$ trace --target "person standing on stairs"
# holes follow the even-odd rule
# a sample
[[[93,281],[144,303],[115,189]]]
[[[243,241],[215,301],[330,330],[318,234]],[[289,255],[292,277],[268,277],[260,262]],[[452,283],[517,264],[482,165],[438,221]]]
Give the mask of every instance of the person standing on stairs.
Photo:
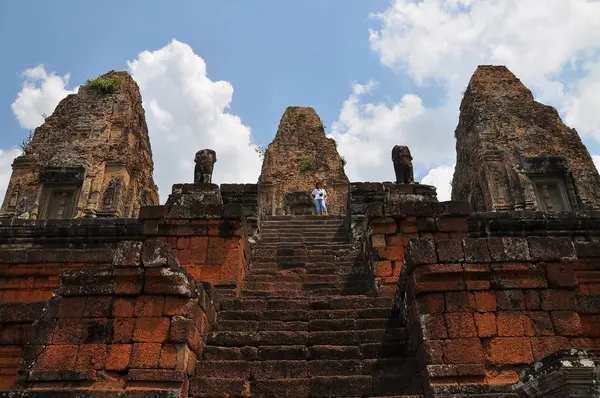
[[[311,193],[311,197],[314,202],[316,210],[316,215],[328,215],[327,212],[326,202],[327,196],[326,190],[322,188],[322,184],[318,181],[315,188]]]

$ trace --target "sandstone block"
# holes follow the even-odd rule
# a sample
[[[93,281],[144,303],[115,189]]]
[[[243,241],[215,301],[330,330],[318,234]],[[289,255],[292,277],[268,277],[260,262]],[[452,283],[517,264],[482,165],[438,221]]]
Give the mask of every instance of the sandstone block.
[[[478,338],[460,338],[458,339],[447,340],[443,342],[443,352],[446,363],[459,364],[469,364],[484,363],[485,358],[481,342]]]
[[[108,355],[106,361],[106,371],[122,371],[126,370],[129,364],[132,348],[132,344],[112,344],[108,346]]]
[[[459,338],[476,337],[477,333],[472,312],[454,312],[452,313],[446,313],[445,315],[446,325],[448,330],[448,334],[450,338]]]
[[[425,314],[419,316],[419,320],[421,335],[423,340],[436,340],[448,338],[448,333],[446,327],[445,319],[443,314]]]
[[[450,292],[444,293],[446,305],[447,312],[456,312],[475,311],[476,307],[476,303],[475,296],[472,292],[464,291],[457,292]]]
[[[436,242],[438,258],[440,262],[445,263],[461,262],[464,261],[463,242],[458,240],[447,239],[449,240],[440,240]]]
[[[165,300],[165,296],[153,296],[148,295],[144,296],[140,296],[137,300],[135,306],[134,312],[134,316],[138,317],[141,316],[156,316],[154,317],[162,316]]]
[[[547,311],[566,311],[575,310],[576,306],[575,294],[572,291],[559,289],[547,289],[540,291],[541,301],[541,306],[542,310]]]
[[[178,264],[176,259],[173,255],[171,246],[158,240],[154,240],[146,240],[141,248],[141,262],[146,268],[167,267],[177,268]],[[190,245],[190,238],[179,238],[176,248],[181,249],[189,249]]]
[[[474,313],[474,319],[477,331],[477,336],[483,338],[495,336],[497,333],[497,328],[496,317],[494,313]]]
[[[477,311],[482,312],[492,312],[497,310],[497,302],[496,297],[494,291],[483,291],[479,292],[474,292],[476,304]]]
[[[118,267],[137,267],[141,264],[140,255],[140,251],[142,247],[142,242],[136,241],[121,241],[118,245],[113,258],[113,264]]]
[[[412,265],[435,264],[437,261],[437,255],[435,245],[433,240],[427,239],[417,239],[409,242],[408,250],[406,254],[406,258],[407,264]]]
[[[491,363],[499,365],[518,364],[529,364],[533,362],[532,348],[530,339],[525,337],[495,337],[486,342],[484,345],[487,359]]]
[[[136,368],[147,369],[157,368],[159,363],[161,348],[161,343],[134,343],[132,349],[130,362],[129,366],[132,368]]]
[[[75,345],[66,345],[51,345],[46,347],[39,355],[35,363],[34,370],[74,370],[79,346]]]
[[[579,314],[573,311],[551,311],[550,314],[554,328],[555,334],[559,336],[581,336],[583,332],[581,321]]]
[[[554,331],[552,323],[550,317],[549,313],[544,311],[533,311],[525,313],[523,318],[525,334],[527,336],[550,336],[554,335]]]

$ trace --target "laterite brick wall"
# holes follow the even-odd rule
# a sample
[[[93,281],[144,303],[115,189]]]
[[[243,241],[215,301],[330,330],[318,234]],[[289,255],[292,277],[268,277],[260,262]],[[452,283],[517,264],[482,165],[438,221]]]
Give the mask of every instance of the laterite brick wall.
[[[237,215],[233,217],[222,217],[222,210],[209,217],[189,219],[164,217],[163,206],[156,206],[152,208],[147,208],[139,215],[144,221],[144,235],[148,238],[156,239],[169,244],[182,267],[197,280],[211,282],[219,291],[221,295],[235,295],[239,294],[247,266],[247,259],[249,255],[247,244],[247,237],[243,215]]]
[[[54,249],[0,249],[0,391],[9,389],[13,383],[19,366],[23,347],[28,340],[32,323],[41,316],[46,302],[50,299],[57,288],[60,271],[66,269],[88,269],[104,267],[112,262],[112,250],[108,249],[71,250],[67,249],[60,250]]]
[[[66,397],[77,396],[77,391],[92,389],[109,395],[126,392],[131,396],[157,397],[172,394],[186,396],[190,377],[194,376],[197,359],[201,356],[207,335],[216,316],[214,291],[198,283],[179,266],[168,245],[153,239],[143,243],[131,241],[120,242],[111,265],[103,268],[68,269],[61,272],[58,292],[46,305],[43,316],[33,324],[30,339],[24,350],[15,390],[23,390],[27,393],[59,394]]]
[[[439,396],[463,392],[468,384],[472,393],[505,393],[498,396],[511,396],[510,385],[518,380],[520,370],[558,350],[569,348],[600,349],[600,244],[591,242],[578,243],[569,238],[530,237],[526,238],[429,239],[425,238],[410,241],[406,256],[406,267],[403,271],[399,286],[399,302],[404,303],[403,314],[410,332],[409,342],[416,355],[429,394]]]
[[[376,282],[382,296],[393,297],[405,258],[405,252],[411,239],[428,238],[437,241],[453,238],[458,239],[466,237],[467,231],[466,215],[470,209],[466,203],[458,202],[424,202],[407,201],[393,206],[389,206],[382,203],[373,203],[367,206],[366,245],[366,254],[373,268]]]

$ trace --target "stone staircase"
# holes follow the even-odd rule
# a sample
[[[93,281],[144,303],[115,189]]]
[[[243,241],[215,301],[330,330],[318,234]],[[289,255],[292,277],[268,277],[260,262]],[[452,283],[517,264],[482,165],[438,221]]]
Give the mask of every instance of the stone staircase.
[[[240,298],[228,298],[222,301],[217,323],[209,338],[202,360],[198,362],[196,374],[190,385],[190,396],[213,397],[367,397],[375,396],[407,397],[419,390],[420,379],[416,378],[414,359],[405,357],[405,331],[392,314],[392,300],[372,296],[372,278],[359,253],[350,242],[350,232],[340,217],[292,216],[275,216],[262,223],[260,242],[253,247],[251,263]]]

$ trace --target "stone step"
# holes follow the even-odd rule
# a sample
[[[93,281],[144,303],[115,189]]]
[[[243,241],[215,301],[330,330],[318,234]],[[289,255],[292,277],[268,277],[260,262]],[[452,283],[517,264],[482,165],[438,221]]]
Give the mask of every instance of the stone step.
[[[276,255],[264,255],[252,255],[251,263],[270,262],[277,261],[278,264],[289,263],[331,263],[335,262],[336,264],[348,262],[352,263],[357,262],[362,262],[353,255],[341,255],[337,256],[332,254],[322,255],[290,255],[286,254]]]
[[[346,224],[345,220],[337,219],[314,218],[312,219],[304,219],[272,220],[265,220],[260,223],[261,227],[270,226],[268,227],[277,226],[286,226],[299,225],[308,226],[329,225],[333,225],[345,228]]]
[[[293,226],[285,225],[280,225],[278,226],[265,226],[261,227],[260,232],[261,235],[265,233],[328,233],[333,232],[350,233],[350,230],[346,227],[334,225],[315,225],[303,226],[297,225]]]
[[[298,290],[291,290],[293,291],[287,290],[274,291],[266,290],[254,290],[242,289],[241,294],[244,298],[248,297],[252,298],[259,297],[279,297],[296,298],[300,298],[305,296],[305,292]]]
[[[248,273],[245,277],[244,281],[247,282],[279,282],[277,283],[286,282],[312,283],[321,282],[339,282],[339,276],[333,275],[320,275],[301,273],[270,274],[270,275]]]
[[[259,361],[212,360],[206,361],[199,361],[196,367],[196,374],[206,378],[232,378],[236,379],[249,377],[253,380],[276,379],[285,379],[303,377],[303,378],[310,377],[308,362],[303,360],[281,360]]]
[[[363,295],[371,294],[372,292],[370,287],[359,287],[353,288],[343,287],[345,288],[325,289],[303,290],[252,290],[244,289],[241,291],[242,297],[247,298],[265,297],[280,298],[291,298],[314,297],[324,297],[336,295],[351,296],[362,294]]]
[[[254,379],[255,380],[199,377],[190,378],[190,396],[201,397],[290,397],[298,398],[319,397],[366,397],[375,396],[385,398],[418,398],[422,395],[404,394],[409,390],[415,389],[408,383],[414,383],[413,380],[400,379],[397,377],[376,379],[370,376],[360,375],[347,375],[343,376],[318,376],[306,378]],[[403,395],[386,394],[390,389],[398,391]]]
[[[297,220],[279,220],[275,221],[270,221],[262,222],[260,226],[260,230],[268,229],[291,228],[331,227],[331,228],[346,229],[347,227],[345,223],[338,220],[305,220],[301,221]]]
[[[264,217],[265,220],[310,220],[314,219],[323,220],[342,220],[347,217],[343,215],[329,215],[325,216],[315,215],[269,215]]]
[[[332,311],[339,310],[366,310],[371,309],[376,312],[367,312],[367,314],[378,314],[372,318],[388,318],[392,314],[391,307],[394,301],[389,298],[375,298],[362,295],[355,296],[336,296],[325,298],[282,299],[272,298],[259,298],[255,299],[243,298],[233,298],[221,300],[221,311],[253,311],[257,313],[263,312],[269,310],[317,310],[321,311],[326,310]]]
[[[266,272],[267,275],[287,275],[290,273],[295,273],[299,275],[317,274],[326,275],[338,275],[342,276],[357,275],[362,275],[366,273],[367,269],[364,265],[357,266],[348,263],[340,265],[332,266],[328,264],[312,264],[308,265],[304,263],[283,263],[279,264],[273,263],[259,263],[255,264],[251,264],[248,274],[253,275],[265,274],[265,271],[272,271],[270,272]]]
[[[300,320],[283,321],[281,320],[227,320],[223,319],[218,321],[215,326],[214,331],[231,331],[238,332],[245,331],[249,332],[266,331],[306,331],[310,332],[329,331],[371,330],[402,329],[400,319],[396,318],[354,319],[343,319],[320,319],[308,321]]]
[[[407,337],[405,329],[400,328],[394,329],[380,329],[358,330],[324,331],[309,332],[309,336],[308,345],[341,345],[356,346],[361,344],[374,343],[404,343]]]
[[[267,320],[290,321],[307,321],[323,319],[382,319],[394,318],[394,314],[389,308],[367,308],[345,309],[300,309],[287,308],[283,309],[257,310],[223,310],[219,312],[218,319],[223,320],[260,321]]]
[[[290,257],[284,258],[269,258],[261,257],[251,260],[250,266],[252,267],[256,266],[259,268],[265,268],[270,266],[284,268],[297,268],[299,264],[309,268],[317,268],[334,266],[335,267],[339,267],[366,266],[365,261],[350,259],[351,260],[318,261],[308,260],[305,258]]]
[[[327,245],[325,244],[317,246],[308,246],[301,244],[296,245],[282,244],[270,244],[266,245],[258,244],[252,247],[252,253],[253,257],[273,257],[296,256],[309,256],[320,255],[343,256],[352,256],[356,258],[358,256],[359,252],[353,248],[351,244]]]
[[[309,332],[301,331],[271,331],[251,332],[241,331],[243,332],[225,331],[216,331],[209,333],[208,344],[213,345],[229,347],[279,345],[308,345]]]
[[[250,383],[246,378],[236,379],[212,378],[194,377],[190,379],[189,388],[189,396],[194,397],[212,398],[229,396],[230,397],[250,397]]]
[[[371,284],[368,281],[356,279],[352,280],[345,280],[338,276],[335,280],[327,281],[309,282],[311,281],[292,281],[294,282],[273,280],[267,281],[250,281],[246,280],[244,283],[244,290],[266,290],[270,291],[291,290],[289,291],[296,290],[303,291],[307,293],[323,289],[337,290],[358,289],[367,289],[371,288]]]
[[[246,280],[243,285],[245,290],[258,290],[277,291],[281,290],[300,291],[304,290],[302,282],[287,282],[271,281],[267,282],[261,281],[260,282],[254,281],[250,281]]]
[[[272,238],[272,237],[284,239],[291,238],[303,238],[307,237],[320,238],[346,238],[350,236],[350,232],[345,230],[317,231],[312,230],[300,231],[283,231],[279,229],[273,229],[271,230],[265,230],[261,231],[260,236],[262,238]]]
[[[218,346],[231,347],[254,346],[283,345],[305,345],[309,346],[320,345],[357,346],[367,344],[397,343],[401,344],[406,341],[406,331],[402,328],[388,329],[349,330],[335,331],[317,331],[313,332],[281,330],[247,331],[232,331],[228,330],[216,331],[211,332],[208,337],[208,344]]]
[[[408,352],[406,343],[385,343],[367,343],[354,346],[315,345],[308,347],[304,344],[300,345],[290,345],[242,346],[223,346],[207,345],[203,352],[203,360],[304,360],[308,359],[313,360],[369,359],[382,361],[387,359],[404,358]]]
[[[387,376],[403,376],[410,377],[414,371],[415,363],[414,359],[384,359],[380,360],[374,359],[312,359],[309,348],[308,360],[270,360],[258,361],[236,360],[205,360],[199,361],[196,367],[196,374],[206,378],[234,379],[249,378],[257,380],[264,379],[281,379],[302,377],[353,375],[368,375],[376,377]],[[344,352],[343,349],[348,347],[337,347],[338,352]]]
[[[259,264],[252,266],[247,275],[268,275],[272,276],[281,275],[289,275],[290,273],[294,273],[298,275],[320,275],[327,276],[338,275],[342,277],[349,277],[355,275],[362,275],[366,272],[364,267],[344,266],[323,266],[307,268],[301,265],[297,265],[296,268],[291,268],[283,269],[274,264],[264,263],[266,264]]]
[[[259,236],[272,235],[294,235],[311,236],[334,235],[338,234],[346,236],[351,236],[351,231],[345,228],[341,228],[336,226],[326,226],[306,227],[294,226],[292,227],[276,227],[262,228],[259,233]]]
[[[331,227],[331,228],[346,229],[347,227],[345,223],[337,220],[302,220],[304,221],[292,220],[288,221],[284,220],[278,220],[276,221],[268,221],[260,223],[260,230],[268,229],[291,228]]]
[[[293,397],[304,398],[311,397],[311,386],[309,378],[301,378],[291,379],[263,380],[252,380],[250,388],[252,398],[253,397]]]
[[[270,243],[266,244],[258,243],[252,245],[252,252],[255,256],[256,254],[267,255],[272,255],[274,256],[279,255],[277,251],[273,250],[294,250],[293,253],[300,254],[304,254],[308,253],[313,254],[353,255],[358,256],[359,251],[353,247],[353,245],[349,243],[335,244],[314,244],[308,245],[301,243],[293,244],[295,243],[283,243]]]
[[[320,237],[304,236],[306,237],[282,238],[277,236],[265,237],[259,237],[259,242],[265,244],[272,243],[276,244],[281,242],[284,243],[288,243],[282,241],[293,241],[299,243],[307,243],[305,244],[317,243],[321,244],[326,243],[348,243],[351,239],[348,237],[332,237],[326,238]]]

